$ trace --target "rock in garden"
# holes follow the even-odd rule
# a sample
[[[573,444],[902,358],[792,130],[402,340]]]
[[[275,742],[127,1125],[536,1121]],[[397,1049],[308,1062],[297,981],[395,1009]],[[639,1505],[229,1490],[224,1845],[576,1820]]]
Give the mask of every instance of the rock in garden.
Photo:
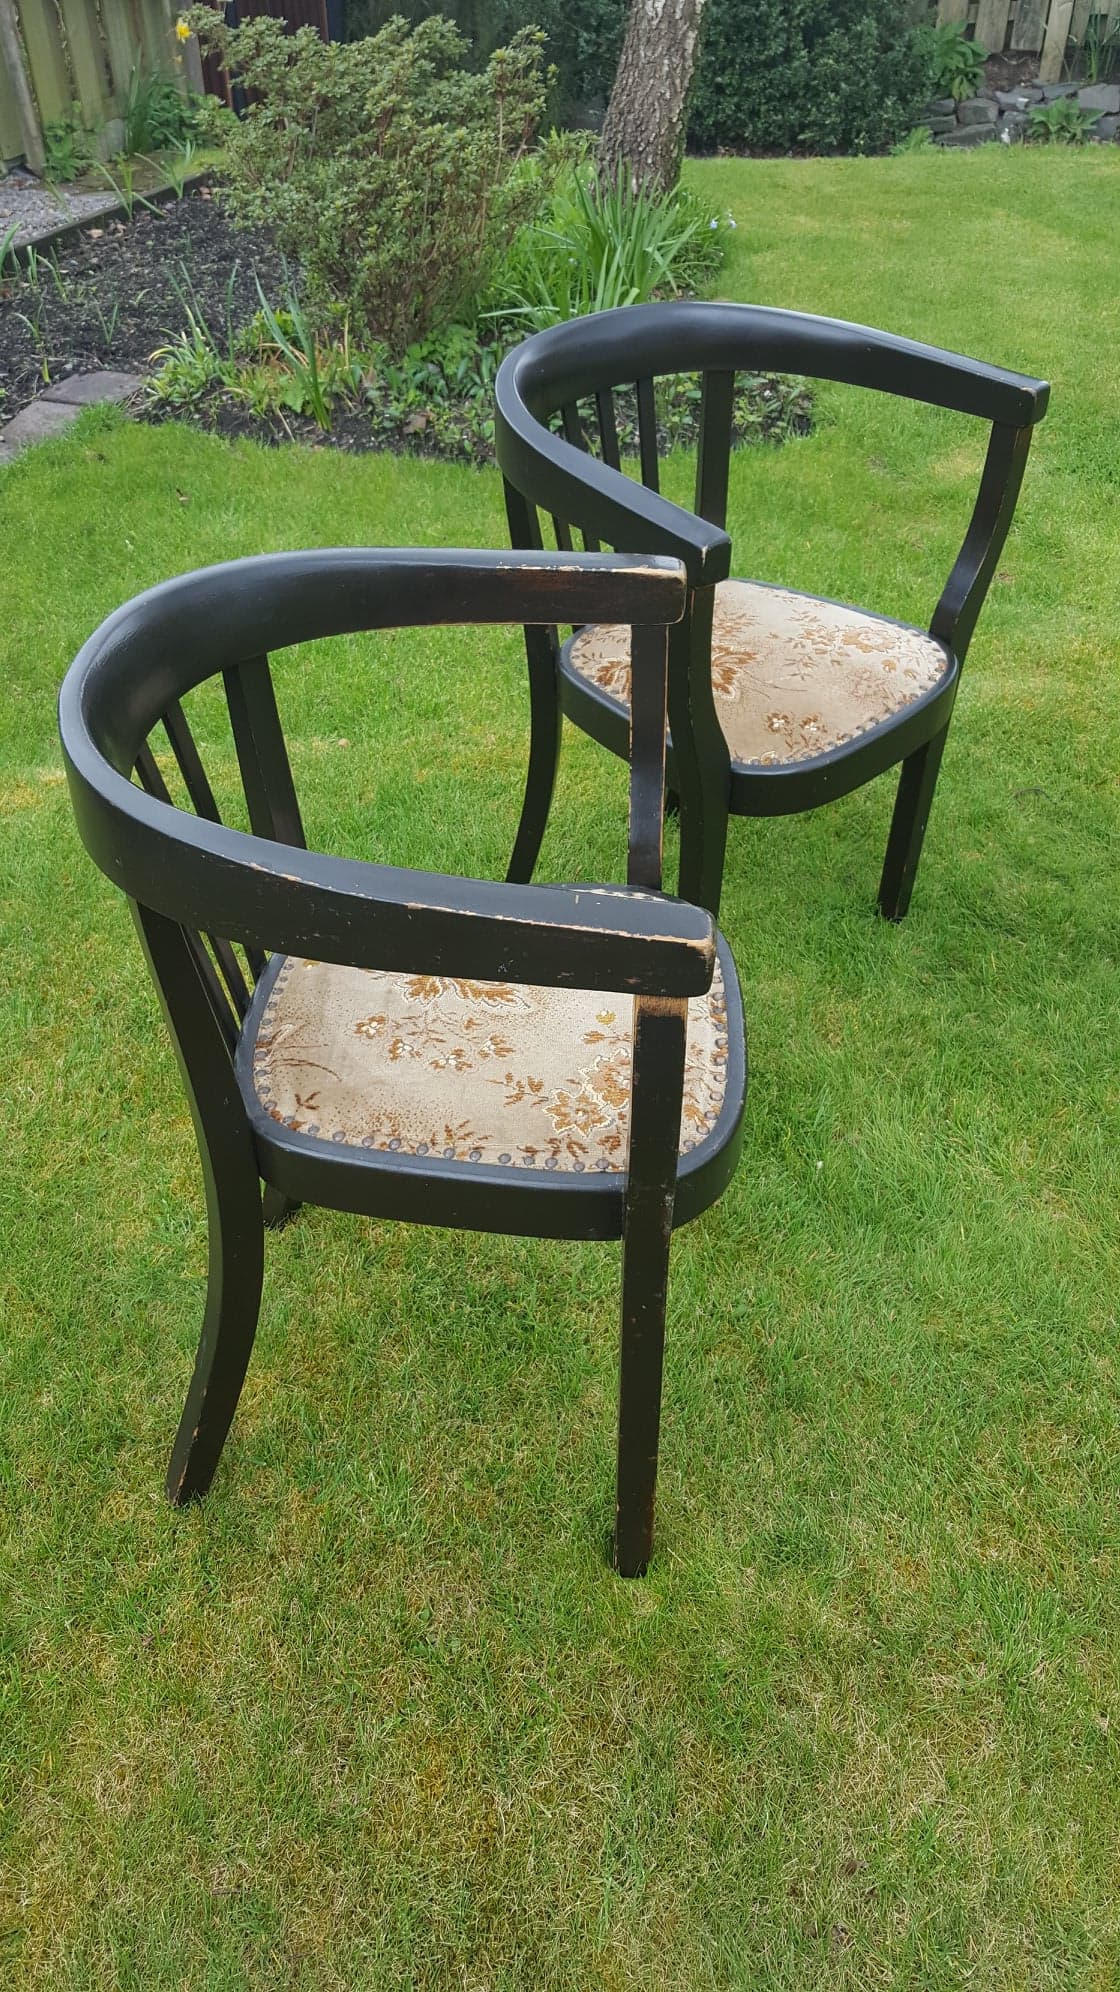
[[[1004,111],[1025,112],[1032,103],[1039,100],[1041,94],[1037,90],[1018,89],[1010,91],[996,91],[994,95],[997,106]]]
[[[1120,84],[1097,84],[1079,89],[1077,95],[1077,101],[1080,108],[1086,111],[1113,115],[1120,114]]]
[[[123,403],[143,387],[143,379],[135,374],[102,369],[91,372],[61,380],[44,390],[39,400],[73,406],[94,405],[106,402]]]
[[[1114,142],[1120,134],[1120,115],[1105,115],[1100,118],[1091,136],[1101,142]]]
[[[930,131],[932,136],[939,136],[957,129],[955,116],[938,116],[930,115],[922,120],[924,127]]]
[[[986,96],[963,100],[958,107],[958,119],[960,124],[965,127],[995,124],[998,115],[995,103]]]
[[[950,96],[938,99],[932,100],[926,105],[923,122],[927,122],[933,118],[939,118],[950,116],[955,120],[956,100]]]
[[[1047,83],[1041,85],[1041,100],[1047,102],[1054,101],[1059,98],[1076,95],[1080,87],[1076,82],[1068,81],[1067,82]]]
[[[994,125],[990,124],[961,125],[960,127],[936,141],[940,145],[946,147],[971,147],[996,140],[996,131]]]

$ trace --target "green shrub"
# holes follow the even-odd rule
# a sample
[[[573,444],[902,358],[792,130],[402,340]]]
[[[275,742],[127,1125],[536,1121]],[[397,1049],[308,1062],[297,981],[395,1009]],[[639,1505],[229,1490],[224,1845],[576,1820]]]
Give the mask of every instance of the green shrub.
[[[197,135],[198,127],[197,101],[183,94],[174,80],[164,75],[144,73],[138,67],[133,70],[123,111],[124,133],[123,152],[128,157],[182,146]]]
[[[69,114],[47,123],[43,128],[45,160],[45,177],[52,182],[69,182],[79,177],[89,167],[92,157],[91,140],[82,123],[80,105],[73,103]]]
[[[928,31],[905,26],[896,0],[709,0],[689,124],[690,143],[702,149],[726,148],[767,152],[860,153],[885,151],[912,126],[931,91],[931,51]]]
[[[930,152],[933,148],[933,138],[929,126],[919,125],[908,132],[906,136],[890,148],[891,156],[903,156],[918,152]]]
[[[666,197],[632,187],[625,175],[614,182],[597,178],[589,161],[558,179],[546,214],[520,232],[495,275],[486,305],[487,314],[511,333],[527,333],[573,317],[706,287],[722,264],[724,227],[694,195],[679,187]]]
[[[1081,108],[1074,99],[1066,97],[1047,103],[1032,105],[1028,113],[1028,138],[1033,142],[1069,145],[1080,145],[1087,142],[1101,114]]]
[[[987,50],[974,40],[967,39],[963,22],[941,22],[928,31],[932,63],[931,92],[936,97],[953,97],[957,102],[977,94],[983,83]]]
[[[540,117],[545,87],[539,33],[523,30],[477,74],[464,69],[464,40],[442,15],[410,27],[399,18],[365,41],[325,45],[311,28],[287,36],[278,22],[261,17],[229,31],[206,8],[196,8],[190,19],[204,41],[254,94],[247,117],[227,132],[227,198],[237,221],[269,227],[279,248],[301,266],[309,302],[318,314],[348,319],[355,338],[381,340],[395,352],[468,310],[510,241],[542,196],[539,181],[519,170]]]
[[[414,22],[437,10],[451,19],[470,45],[472,63],[481,65],[497,47],[526,25],[539,26],[547,37],[546,55],[555,72],[548,106],[551,117],[564,124],[590,104],[605,104],[611,90],[625,25],[627,0],[442,0],[437,9],[432,0],[347,0],[346,30],[352,40],[378,32],[393,16],[400,15]]]

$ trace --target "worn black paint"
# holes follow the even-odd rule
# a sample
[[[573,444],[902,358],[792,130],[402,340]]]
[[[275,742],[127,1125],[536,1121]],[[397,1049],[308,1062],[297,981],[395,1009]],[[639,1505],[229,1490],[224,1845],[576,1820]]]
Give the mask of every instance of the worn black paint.
[[[222,1452],[249,1361],[261,1297],[264,1227],[282,1225],[303,1201],[390,1218],[544,1236],[623,1239],[623,1319],[615,1564],[628,1575],[645,1568],[651,1539],[670,1230],[717,1199],[737,1163],[746,1083],[745,1045],[734,965],[708,914],[661,893],[667,632],[684,609],[684,573],[675,561],[604,556],[343,550],[247,560],[185,576],[124,605],[85,645],[61,688],[60,731],[78,827],[91,857],[129,897],[183,1073],[205,1177],[210,1247],[207,1303],[195,1369],[167,1475],[170,1498],[180,1503],[205,1493]],[[342,860],[308,851],[269,670],[268,652],[296,641],[358,629],[454,622],[523,624],[554,710],[555,624],[594,620],[632,623],[636,682],[628,886],[531,887],[446,877]],[[627,1171],[598,1176],[477,1165],[330,1144],[290,1130],[264,1113],[250,1080],[258,1020],[285,953],[366,967],[635,992],[637,1000],[632,1137]],[[709,988],[718,950],[728,994],[729,1067],[726,1104],[717,1127],[677,1165],[687,997]],[[223,825],[180,701],[196,684],[222,676],[252,834]],[[175,807],[149,744],[157,727],[167,734],[196,812]],[[546,786],[557,745],[542,722],[535,742]],[[233,945],[242,948],[256,986],[250,998]]]
[[[1046,411],[1049,389],[1044,383],[865,327],[796,313],[723,303],[679,302],[607,312],[556,326],[525,341],[504,361],[496,382],[496,442],[514,545],[539,545],[538,508],[609,547],[674,555],[684,563],[690,583],[685,615],[670,633],[669,784],[681,799],[680,895],[718,912],[729,816],[797,814],[843,796],[901,761],[902,769],[878,901],[885,918],[901,919],[909,903],[941,752],[966,651],[1013,516],[1034,426]],[[764,768],[731,762],[710,689],[713,587],[731,571],[731,543],[725,528],[734,379],[737,370],[787,370],[877,390],[986,419],[993,427],[978,497],[960,554],[933,615],[929,632],[943,646],[950,669],[933,692],[854,739],[797,764]],[[534,724],[542,727],[546,746],[532,755],[513,876],[530,878],[547,819],[559,709],[619,757],[630,752],[626,708],[571,667],[567,645],[557,645],[550,689],[539,661],[532,666]],[[656,376],[699,372],[703,385],[694,513],[659,496],[652,389]],[[620,470],[612,392],[625,384],[638,390],[640,482]],[[580,409],[593,401],[598,415],[602,461],[588,453]],[[548,426],[557,409],[565,411],[562,437]]]

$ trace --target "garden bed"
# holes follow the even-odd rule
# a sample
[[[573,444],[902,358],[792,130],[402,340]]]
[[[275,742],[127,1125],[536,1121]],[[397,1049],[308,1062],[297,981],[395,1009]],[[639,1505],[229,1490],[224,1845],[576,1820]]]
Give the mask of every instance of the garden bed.
[[[165,348],[176,349],[175,387],[152,391],[136,411],[146,420],[185,419],[215,434],[276,444],[295,442],[352,452],[386,450],[480,463],[492,460],[492,381],[502,347],[463,328],[413,350],[409,365],[376,373],[355,366],[353,378],[330,394],[324,423],[302,406],[264,405],[252,391],[251,370],[217,365],[219,355],[232,356],[260,315],[261,293],[277,309],[296,300],[299,279],[265,231],[234,227],[215,189],[201,186],[164,209],[138,203],[130,219],[114,219],[83,230],[77,240],[39,251],[0,281],[0,425],[10,420],[48,385],[98,367],[151,377]],[[737,442],[780,442],[811,428],[811,392],[803,382],[769,375],[741,378],[734,425]],[[662,445],[694,443],[699,417],[699,383],[658,388]],[[273,353],[272,387],[282,358]]]
[[[235,231],[211,189],[204,187],[163,209],[136,206],[131,221],[118,219],[84,230],[78,240],[53,251],[41,250],[30,266],[8,274],[0,284],[0,417],[8,421],[50,382],[97,367],[145,373],[154,352],[184,329],[191,311],[223,337],[247,323],[259,306],[256,277],[269,297],[277,295],[286,280],[283,261],[265,234]]]

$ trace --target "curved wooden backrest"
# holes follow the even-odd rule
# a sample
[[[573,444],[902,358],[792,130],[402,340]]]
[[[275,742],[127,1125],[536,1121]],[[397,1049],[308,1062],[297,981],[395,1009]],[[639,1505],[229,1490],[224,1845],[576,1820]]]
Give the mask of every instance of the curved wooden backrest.
[[[730,573],[730,542],[724,529],[735,373],[742,371],[791,372],[882,391],[986,419],[1004,437],[1027,435],[1046,410],[1050,388],[1042,382],[858,324],[761,307],[696,300],[617,309],[559,325],[525,340],[503,363],[496,380],[496,449],[503,470],[515,544],[539,542],[538,507],[552,516],[559,543],[569,543],[572,525],[582,531],[585,544],[673,554],[684,562],[692,585],[712,584]],[[703,381],[694,510],[687,511],[660,496],[654,380],[679,373],[698,373]],[[616,394],[624,386],[636,400],[640,484],[621,473]]]
[[[531,624],[590,618],[630,621],[636,630],[636,655],[661,665],[661,713],[642,758],[663,756],[665,627],[684,612],[684,575],[673,561],[602,556],[347,549],[247,559],[179,577],[126,604],[89,639],[68,673],[60,694],[60,732],[79,833],[95,862],[133,901],[198,938],[198,965],[214,1002],[222,992],[233,1031],[268,951],[304,954],[362,966],[687,995],[709,986],[714,944],[708,917],[659,895],[612,888],[510,886],[363,863],[306,851],[299,808],[271,681],[268,652],[312,638],[380,628],[459,624]],[[223,680],[250,832],[225,825],[181,701],[191,690],[217,675]],[[177,808],[149,736],[162,725],[171,757],[191,806]]]

